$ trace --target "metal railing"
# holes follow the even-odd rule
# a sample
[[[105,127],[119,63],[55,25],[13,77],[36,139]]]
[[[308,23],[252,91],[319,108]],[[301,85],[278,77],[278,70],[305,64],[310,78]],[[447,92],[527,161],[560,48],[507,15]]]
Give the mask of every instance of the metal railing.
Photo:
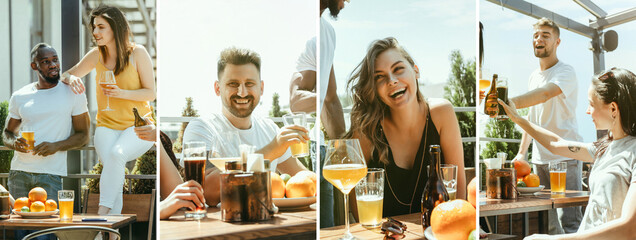
[[[189,122],[198,117],[160,117],[160,123],[182,123]],[[476,112],[476,107],[454,107],[455,113],[464,112]],[[462,142],[476,142],[478,138],[474,137],[462,137]],[[283,121],[282,117],[266,117],[277,123],[282,123]],[[350,107],[346,108],[343,108],[343,113],[348,115],[351,111],[351,108]],[[315,119],[317,118],[311,117],[307,118],[308,122],[313,123],[317,120]]]

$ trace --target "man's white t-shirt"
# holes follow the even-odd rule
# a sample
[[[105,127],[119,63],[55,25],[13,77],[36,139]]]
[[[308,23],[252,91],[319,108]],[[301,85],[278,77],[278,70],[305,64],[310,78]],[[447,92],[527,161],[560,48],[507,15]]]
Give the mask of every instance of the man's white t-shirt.
[[[55,142],[65,140],[71,135],[72,129],[72,117],[88,112],[86,94],[77,95],[72,92],[69,86],[59,82],[55,87],[48,89],[42,89],[38,90],[35,83],[30,83],[12,94],[9,105],[9,117],[15,119],[21,120],[21,131],[26,129],[34,131],[35,146],[43,142]],[[60,151],[46,157],[15,151],[11,164],[11,170],[16,170],[33,173],[43,173],[63,176],[67,175],[67,151]]]
[[[625,201],[634,201],[634,199],[626,199],[627,193],[631,185],[636,184],[636,137],[632,136],[627,136],[621,139],[612,141],[607,148],[605,152],[600,158],[595,160],[589,179],[590,195],[586,209],[578,231],[583,231],[606,223],[613,220],[621,217],[623,209],[623,205]],[[592,144],[588,144],[588,150],[593,157],[596,150]]]
[[[578,127],[576,119],[577,91],[578,89],[575,71],[571,66],[560,61],[550,68],[543,71],[537,69],[530,75],[528,87],[530,91],[541,87],[547,84],[552,83],[556,85],[561,89],[562,93],[554,97],[543,103],[530,107],[528,116],[528,120],[546,129],[567,140],[578,141],[582,141],[582,137],[578,133]],[[559,161],[568,159],[568,158],[553,154],[543,146],[535,141],[533,148],[532,163],[547,164],[552,161]]]
[[[216,146],[221,149],[217,149],[222,156],[240,156],[239,146],[231,146],[227,144],[217,144],[223,141],[223,133],[236,132],[240,140],[240,144],[246,144],[254,146],[259,150],[271,142],[276,136],[279,130],[278,126],[270,119],[255,116],[251,116],[251,127],[248,129],[239,129],[233,126],[227,118],[222,114],[214,114],[208,118],[200,117],[189,122],[184,132],[183,139],[183,143],[191,141],[200,141],[205,143],[208,150],[212,149],[211,146]],[[272,162],[272,167],[292,157],[290,150],[289,149],[280,157],[276,159],[277,164]],[[183,157],[179,162],[183,167]]]

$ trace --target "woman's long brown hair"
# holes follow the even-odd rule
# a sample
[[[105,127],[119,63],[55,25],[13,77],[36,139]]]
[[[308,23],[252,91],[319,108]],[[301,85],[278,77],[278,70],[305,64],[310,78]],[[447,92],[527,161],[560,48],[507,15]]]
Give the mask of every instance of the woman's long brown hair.
[[[354,70],[347,84],[353,98],[353,104],[350,116],[351,128],[344,138],[351,138],[356,133],[367,138],[372,142],[372,146],[379,152],[379,161],[388,165],[389,145],[385,140],[384,135],[381,129],[381,123],[385,116],[390,115],[390,109],[381,99],[377,93],[376,81],[374,80],[375,62],[378,56],[385,51],[389,49],[397,49],[413,68],[415,66],[415,62],[407,52],[401,47],[396,39],[392,37],[389,37],[372,42],[368,50],[366,56],[362,61]],[[417,90],[417,101],[422,102],[424,98],[418,87]]]
[[[128,64],[130,54],[132,54],[133,48],[131,40],[132,38],[132,34],[128,22],[123,13],[118,8],[106,5],[100,5],[100,6],[92,10],[90,18],[91,33],[94,29],[94,19],[99,16],[105,19],[112,29],[116,44],[116,50],[117,54],[116,63],[114,71],[115,75],[121,73]],[[109,56],[106,46],[98,46],[101,55],[104,63]]]

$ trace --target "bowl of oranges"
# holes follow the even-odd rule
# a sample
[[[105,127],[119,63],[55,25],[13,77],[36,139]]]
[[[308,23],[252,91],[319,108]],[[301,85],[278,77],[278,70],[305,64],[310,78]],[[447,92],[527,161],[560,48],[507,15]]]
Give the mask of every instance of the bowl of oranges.
[[[272,198],[275,205],[280,208],[296,208],[308,206],[316,202],[316,174],[311,171],[301,171],[292,176],[285,174],[279,175],[273,172],[271,174]]]
[[[527,195],[531,195],[544,189],[544,185],[540,185],[540,181],[539,176],[531,172],[531,168],[529,163],[524,160],[517,160],[513,162],[515,169],[517,173],[517,189],[520,194]]]
[[[56,201],[52,199],[47,199],[47,192],[43,188],[39,187],[35,187],[29,191],[28,197],[23,197],[16,199],[13,208],[13,213],[17,214],[24,218],[46,218],[56,214],[59,212]]]

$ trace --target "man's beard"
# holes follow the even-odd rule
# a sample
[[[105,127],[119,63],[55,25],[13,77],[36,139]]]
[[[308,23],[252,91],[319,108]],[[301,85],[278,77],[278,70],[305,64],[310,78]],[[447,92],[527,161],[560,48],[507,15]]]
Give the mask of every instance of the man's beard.
[[[542,52],[544,53],[538,53],[536,50],[536,48],[534,52],[535,57],[540,58],[545,58],[550,56],[550,53],[547,51]],[[545,50],[545,49],[546,48],[542,49]]]
[[[254,97],[251,95],[249,95],[245,97],[240,97],[236,95],[234,95],[230,97],[229,102],[225,102],[225,106],[231,114],[238,118],[245,118],[250,116],[254,109],[256,105]],[[247,109],[242,109],[240,110],[234,107],[235,102],[234,100],[236,99],[247,99],[250,101],[249,106]]]
[[[330,13],[331,16],[335,19],[337,19],[337,15],[338,15],[340,11],[339,4],[338,0],[328,0],[328,6]]]
[[[41,75],[46,81],[47,82],[51,84],[57,84],[59,82],[60,76],[59,74],[56,76],[52,77],[45,75],[43,71],[42,70],[38,70]],[[57,71],[59,72],[59,70]]]

